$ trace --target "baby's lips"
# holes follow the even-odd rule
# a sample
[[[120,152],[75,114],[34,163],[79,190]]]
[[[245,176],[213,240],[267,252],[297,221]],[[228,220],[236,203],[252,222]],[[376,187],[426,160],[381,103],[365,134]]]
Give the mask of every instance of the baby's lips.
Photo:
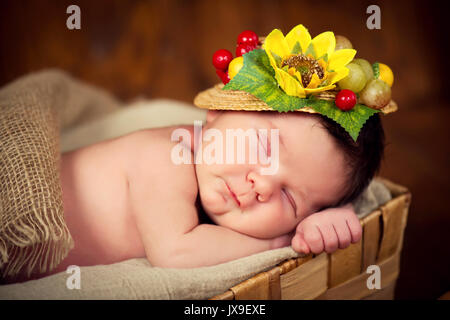
[[[244,209],[252,205],[256,200],[256,195],[253,191],[249,191],[249,192],[242,195],[238,195],[236,196],[239,202],[241,210],[242,209]]]
[[[241,207],[241,203],[240,201],[229,185],[226,181],[225,184],[229,192],[229,193],[236,203],[238,207]]]

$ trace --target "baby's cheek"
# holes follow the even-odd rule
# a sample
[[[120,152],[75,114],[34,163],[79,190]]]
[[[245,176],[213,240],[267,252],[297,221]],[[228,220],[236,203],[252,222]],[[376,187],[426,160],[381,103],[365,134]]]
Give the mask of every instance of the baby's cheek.
[[[216,192],[211,188],[203,188],[199,190],[199,191],[201,203],[205,211],[216,214],[221,214],[223,213],[224,205],[225,205],[223,197],[217,192]]]
[[[278,233],[283,234],[287,233],[296,228],[297,222],[293,213],[292,209],[286,207],[279,203],[270,208],[270,224],[273,229],[278,231]]]

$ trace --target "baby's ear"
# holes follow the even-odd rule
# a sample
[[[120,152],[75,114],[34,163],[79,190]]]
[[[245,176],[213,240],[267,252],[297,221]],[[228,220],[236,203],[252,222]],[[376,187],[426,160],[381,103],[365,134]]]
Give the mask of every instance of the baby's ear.
[[[208,110],[207,113],[206,118],[206,122],[209,123],[213,122],[217,117],[219,115],[220,115],[222,111],[216,110]]]

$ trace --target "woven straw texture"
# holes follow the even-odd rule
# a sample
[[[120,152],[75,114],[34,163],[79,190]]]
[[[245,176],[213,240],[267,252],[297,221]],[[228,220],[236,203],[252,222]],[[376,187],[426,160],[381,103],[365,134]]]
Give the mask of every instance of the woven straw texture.
[[[199,93],[194,99],[194,103],[197,107],[214,110],[260,111],[274,111],[273,109],[260,99],[246,92],[230,90],[222,90],[224,84],[218,84],[213,87]],[[325,100],[334,100],[337,93],[337,91],[330,90],[316,95],[317,98]],[[392,99],[388,105],[379,110],[384,114],[388,114],[397,110],[397,105]],[[310,107],[305,107],[295,111],[314,113],[318,113]]]
[[[93,119],[107,111],[116,109],[119,105],[108,95],[88,87],[72,79],[64,73],[56,70],[51,70],[27,75],[0,89],[0,270],[1,278],[12,277],[20,273],[32,274],[45,272],[57,266],[73,246],[72,238],[64,221],[62,195],[59,177],[60,152],[59,139],[60,130]],[[103,107],[91,108],[95,104]]]

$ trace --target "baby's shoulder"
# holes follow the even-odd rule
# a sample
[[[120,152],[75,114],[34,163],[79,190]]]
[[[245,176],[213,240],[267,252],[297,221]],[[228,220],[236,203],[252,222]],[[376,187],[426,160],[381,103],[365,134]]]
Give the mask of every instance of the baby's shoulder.
[[[126,169],[130,179],[142,179],[151,177],[153,183],[160,184],[169,187],[173,190],[179,188],[182,190],[197,190],[197,183],[191,150],[178,143],[171,140],[172,132],[179,127],[166,127],[160,128],[140,130],[128,135],[125,148],[128,155]],[[188,157],[192,160],[187,164],[177,162],[173,155],[178,152],[185,152]],[[180,147],[185,150],[180,151]],[[195,185],[195,188],[191,186]]]
[[[149,161],[154,164],[158,164],[169,167],[186,168],[192,169],[193,158],[193,154],[188,146],[177,141],[172,140],[172,133],[181,127],[175,126],[177,127],[169,127],[139,130],[128,135],[124,144],[131,160],[139,160]],[[189,160],[185,162],[192,164],[188,166],[178,166],[178,157],[174,157],[175,152],[184,152],[185,156],[189,156]]]

